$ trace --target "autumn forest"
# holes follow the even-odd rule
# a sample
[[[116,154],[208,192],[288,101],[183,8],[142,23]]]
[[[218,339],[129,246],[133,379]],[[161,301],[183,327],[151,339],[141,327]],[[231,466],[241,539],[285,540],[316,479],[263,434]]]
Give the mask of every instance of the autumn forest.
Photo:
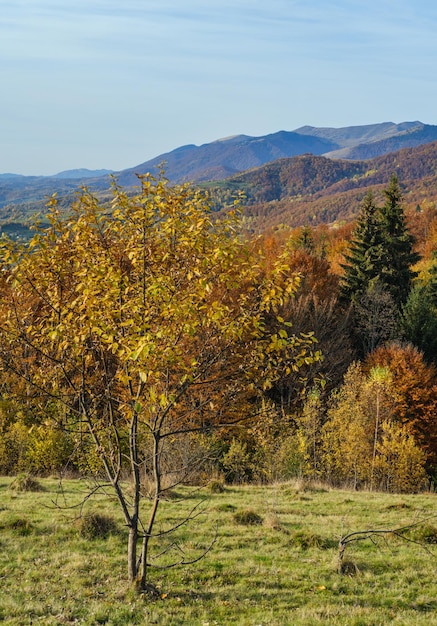
[[[405,211],[400,180],[393,175],[381,193],[367,192],[356,221],[333,226],[276,228],[256,236],[245,231],[238,200],[226,212],[213,212],[207,191],[187,185],[171,185],[164,179],[143,175],[135,195],[113,183],[111,203],[103,203],[85,188],[67,212],[60,209],[55,195],[48,204],[48,224],[37,230],[29,242],[1,239],[0,362],[3,385],[0,408],[0,472],[6,474],[89,476],[111,486],[121,507],[129,533],[129,578],[146,585],[148,544],[161,498],[177,484],[200,484],[214,479],[232,483],[266,483],[300,476],[350,488],[411,493],[430,489],[437,470],[437,257],[437,214],[434,206]],[[140,517],[144,495],[151,504],[145,520]],[[143,559],[138,559],[137,544],[140,540]]]
[[[390,490],[412,491],[426,487],[436,471],[437,445],[435,406],[437,399],[437,262],[434,256],[436,220],[434,208],[404,212],[400,182],[393,176],[380,201],[368,192],[356,222],[335,228],[324,226],[272,231],[241,239],[238,210],[219,221],[213,218],[203,193],[143,177],[141,193],[133,199],[116,187],[110,218],[91,194],[84,193],[67,218],[61,217],[54,199],[50,208],[51,227],[35,235],[29,245],[3,241],[1,431],[0,468],[2,472],[102,471],[102,460],[96,454],[94,436],[83,421],[85,382],[93,419],[119,423],[114,415],[140,403],[139,422],[147,404],[171,405],[179,427],[184,422],[181,450],[193,447],[193,455],[208,458],[207,468],[195,463],[196,470],[222,476],[228,481],[265,480],[298,475],[320,477],[333,483]],[[131,395],[129,402],[113,395],[113,384],[124,384]],[[214,380],[205,385],[206,368],[214,368]],[[197,250],[202,239],[215,250]],[[135,214],[143,206],[144,216]]]

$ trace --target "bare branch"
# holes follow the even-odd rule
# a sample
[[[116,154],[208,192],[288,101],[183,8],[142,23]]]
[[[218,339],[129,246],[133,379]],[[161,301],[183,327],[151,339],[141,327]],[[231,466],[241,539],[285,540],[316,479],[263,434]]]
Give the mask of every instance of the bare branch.
[[[433,515],[422,519],[416,522],[394,529],[370,529],[362,531],[357,531],[346,534],[339,540],[339,569],[340,571],[346,548],[350,543],[367,540],[371,541],[377,546],[376,538],[389,535],[393,535],[407,542],[418,545],[429,554],[434,557],[436,556],[424,543],[405,536],[403,533],[417,527],[422,525],[430,520],[435,519],[437,515]]]

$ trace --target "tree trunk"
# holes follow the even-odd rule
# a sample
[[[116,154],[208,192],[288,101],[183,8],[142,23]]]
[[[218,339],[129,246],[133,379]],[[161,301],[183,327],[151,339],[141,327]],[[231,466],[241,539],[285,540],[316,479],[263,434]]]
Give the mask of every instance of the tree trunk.
[[[160,454],[160,446],[161,440],[158,433],[155,433],[154,439],[153,462],[153,473],[155,485],[154,484],[155,490],[152,508],[144,535],[142,549],[142,564],[141,587],[142,589],[146,589],[147,581],[148,559],[148,552],[149,542],[152,532],[160,500],[161,492],[161,477]]]
[[[148,526],[143,539],[142,550],[142,567],[141,586],[142,590],[146,588],[147,581],[148,559],[148,552],[149,542],[151,535],[152,530],[156,516],[159,504],[159,495],[154,500],[152,509],[149,520]]]
[[[136,582],[137,578],[137,553],[138,531],[137,519],[132,519],[131,527],[129,527],[128,550],[128,578],[130,583]]]

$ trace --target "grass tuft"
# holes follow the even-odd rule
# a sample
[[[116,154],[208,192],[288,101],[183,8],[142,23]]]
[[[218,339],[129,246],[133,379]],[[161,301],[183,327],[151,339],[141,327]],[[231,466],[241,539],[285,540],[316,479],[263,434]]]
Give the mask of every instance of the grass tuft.
[[[214,507],[214,510],[218,512],[233,512],[236,510],[236,506],[232,504],[228,503],[220,503]]]
[[[22,536],[22,537],[27,536],[32,532],[33,528],[32,524],[28,518],[16,516],[15,515],[10,518],[6,520],[3,524],[1,524],[0,528],[4,530],[8,530],[12,531],[15,535]]]
[[[41,492],[45,490],[41,483],[29,474],[20,474],[9,484],[9,490],[17,492]]]
[[[208,485],[209,491],[214,494],[224,493],[225,489],[223,481],[215,480],[211,480]]]
[[[339,573],[343,575],[351,576],[355,576],[359,574],[360,572],[359,568],[358,567],[353,561],[349,560],[345,560],[343,561],[342,561],[339,567]]]
[[[413,534],[412,532],[412,537],[414,541],[420,542],[426,544],[437,544],[437,527],[428,524],[424,524],[415,528]]]
[[[263,524],[264,527],[272,529],[272,530],[281,531],[288,533],[288,531],[281,523],[279,518],[277,514],[273,513],[269,513],[264,519]]]
[[[329,549],[333,548],[338,546],[338,542],[333,539],[325,538],[315,533],[303,529],[292,532],[291,543],[298,546],[301,548],[306,550],[310,548]]]
[[[246,509],[241,511],[237,511],[233,516],[236,523],[240,525],[261,525],[263,522],[263,518],[251,509]]]
[[[110,517],[95,513],[94,513],[78,518],[75,523],[75,524],[80,536],[87,539],[107,538],[109,535],[118,533],[118,527],[115,521]]]

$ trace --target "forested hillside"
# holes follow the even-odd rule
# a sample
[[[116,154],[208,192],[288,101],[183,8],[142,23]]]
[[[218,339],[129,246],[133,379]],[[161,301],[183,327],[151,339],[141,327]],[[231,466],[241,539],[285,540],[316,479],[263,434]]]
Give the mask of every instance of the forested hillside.
[[[0,471],[53,471],[67,465],[79,472],[110,471],[112,482],[124,466],[124,452],[115,466],[111,460],[135,421],[137,429],[153,420],[158,431],[147,431],[165,445],[165,472],[174,472],[174,448],[192,450],[196,462],[188,473],[198,475],[198,454],[208,460],[206,472],[222,475],[226,480],[264,480],[297,475],[319,477],[338,484],[406,491],[424,488],[437,468],[437,324],[436,275],[437,211],[434,204],[406,211],[398,178],[381,187],[368,185],[368,179],[380,182],[394,161],[380,161],[381,171],[363,170],[363,165],[304,156],[242,176],[264,194],[273,193],[262,188],[263,175],[273,169],[278,189],[296,193],[308,184],[316,195],[326,181],[343,188],[365,180],[365,195],[356,224],[274,229],[241,242],[242,224],[231,214],[212,220],[208,199],[201,191],[142,178],[142,190],[135,196],[115,187],[110,213],[87,191],[64,217],[58,202],[53,198],[48,230],[35,235],[30,245],[2,241],[3,276],[0,314],[2,382]],[[421,172],[431,171],[434,145],[421,152]],[[416,176],[404,151],[395,157],[400,171]],[[138,440],[135,455],[150,455],[148,437]],[[106,419],[114,420],[115,440],[106,430]],[[188,468],[192,462],[178,458]]]
[[[238,192],[244,193],[244,212],[251,227],[260,230],[280,224],[295,226],[350,220],[356,217],[361,202],[370,186],[379,193],[394,173],[402,183],[405,205],[411,207],[437,201],[437,141],[415,148],[409,148],[367,161],[351,161],[335,160],[320,156],[307,155],[281,160],[233,177],[218,184],[208,185],[218,209]]]
[[[239,135],[198,146],[190,145],[181,147],[131,168],[112,173],[119,184],[132,190],[138,183],[138,176],[149,172],[156,176],[163,166],[168,179],[173,182],[189,181],[202,184],[214,190],[216,209],[229,204],[235,191],[242,190],[247,196],[250,209],[246,214],[263,227],[283,222],[292,225],[326,222],[355,216],[362,197],[362,187],[386,184],[393,172],[397,173],[404,186],[407,204],[434,198],[434,174],[436,127],[417,122],[387,123],[339,128],[318,128],[307,126],[292,132],[283,131],[260,137]],[[0,174],[0,226],[13,223],[22,224],[36,214],[45,212],[44,208],[48,198],[56,192],[61,206],[70,206],[78,190],[85,185],[102,200],[110,199],[110,178],[105,171],[77,169],[46,177]],[[409,149],[398,151],[407,146],[415,146]],[[320,155],[330,158],[327,162]],[[372,158],[382,154],[386,157]]]

